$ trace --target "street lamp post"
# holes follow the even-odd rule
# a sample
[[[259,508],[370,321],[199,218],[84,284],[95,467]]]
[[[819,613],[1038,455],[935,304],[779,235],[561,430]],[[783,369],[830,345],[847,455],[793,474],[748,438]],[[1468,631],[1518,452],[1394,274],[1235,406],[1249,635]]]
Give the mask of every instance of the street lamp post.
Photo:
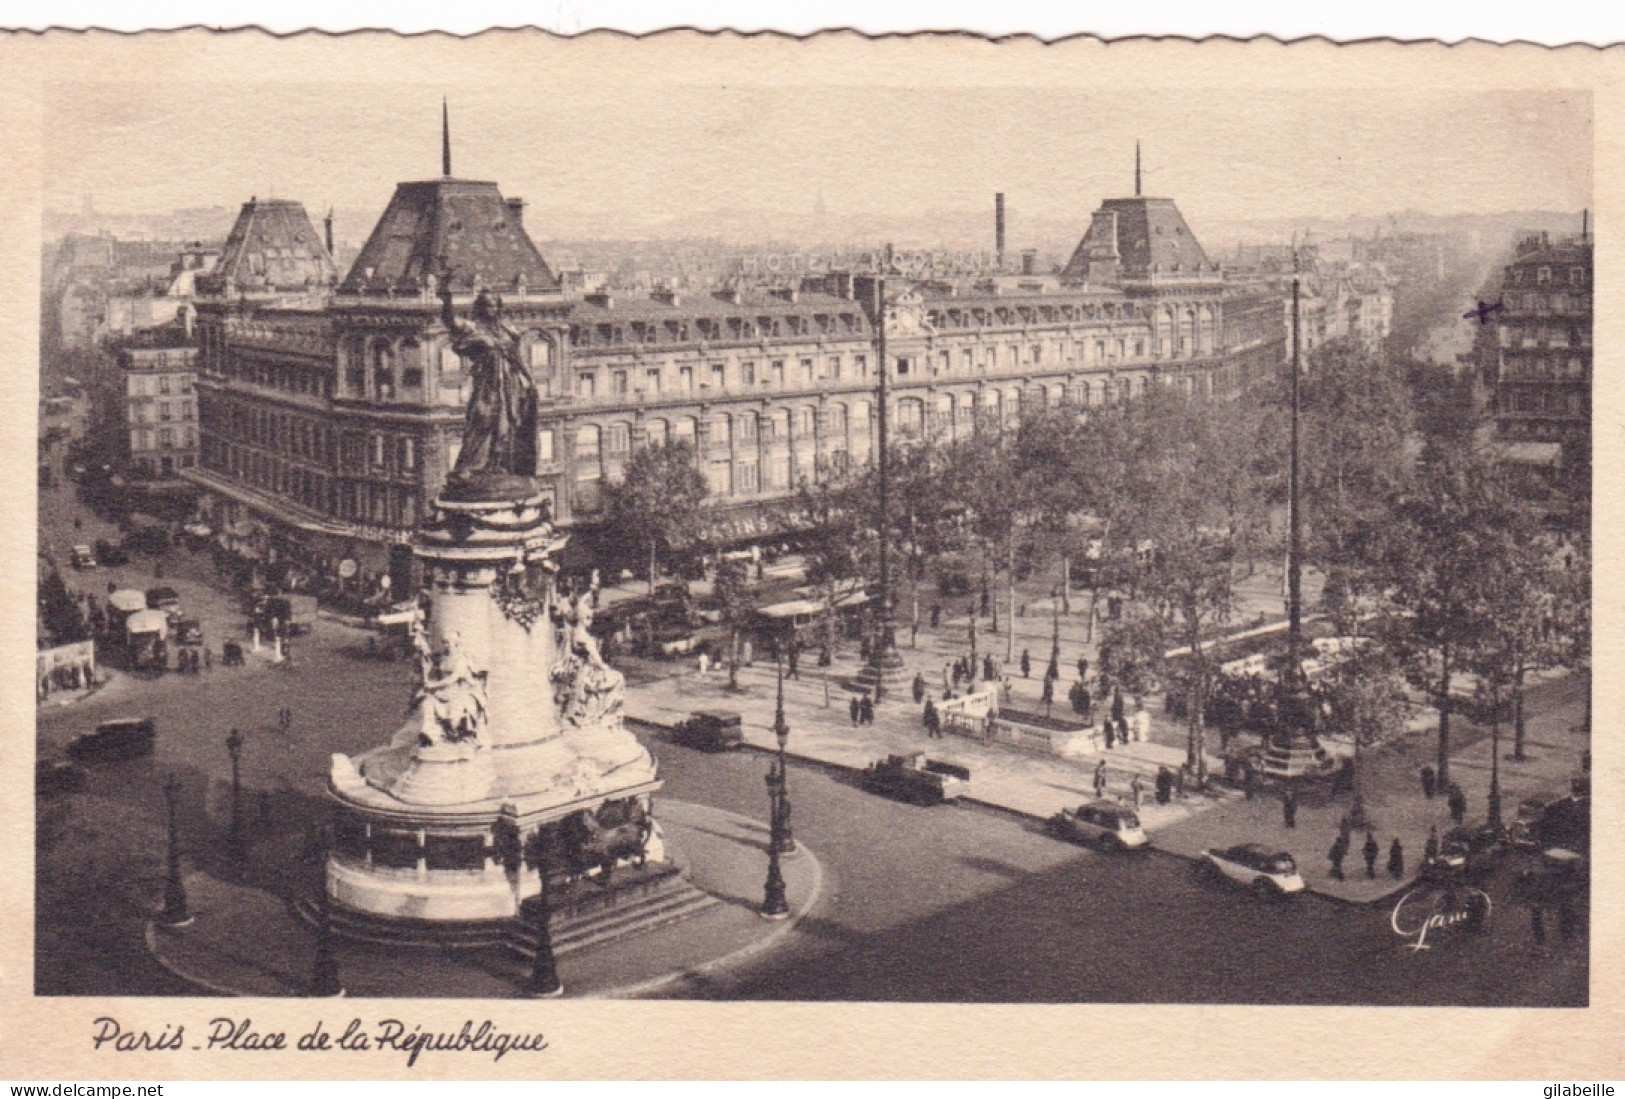
[[[773,729],[778,746],[777,765],[778,777],[775,802],[777,828],[775,845],[781,854],[795,853],[796,847],[790,824],[791,809],[788,794],[786,749],[790,731],[784,713],[782,676],[778,683],[775,717]]]
[[[1501,809],[1502,798],[1499,780],[1499,745],[1501,720],[1500,707],[1500,683],[1492,680],[1489,698],[1491,713],[1492,751],[1490,784],[1487,802],[1488,825],[1497,831],[1501,830],[1503,825]]]
[[[243,833],[241,812],[240,759],[244,742],[237,728],[231,728],[225,743],[231,760],[231,804],[229,830],[230,844],[234,855],[241,856],[243,849]]]
[[[331,904],[326,879],[331,842],[330,825],[321,824],[316,827],[316,858],[319,874],[316,895],[316,922],[317,940],[309,991],[311,997],[332,997],[342,995],[344,991],[339,975],[337,958],[333,950],[331,919]]]
[[[164,908],[161,920],[166,926],[175,927],[184,926],[193,922],[194,917],[189,910],[188,900],[181,876],[180,858],[181,852],[178,828],[178,811],[180,795],[180,779],[172,774],[166,780],[163,786],[167,809],[167,871],[166,875]]]
[[[788,728],[783,715],[783,671],[776,657],[778,690],[778,699],[774,730],[780,746],[778,758],[770,766],[766,779],[770,802],[770,833],[768,847],[769,865],[764,890],[764,900],[759,912],[761,918],[775,920],[787,918],[789,914],[785,883],[780,864],[781,852],[786,851],[787,813],[785,807],[784,747],[788,737]]]

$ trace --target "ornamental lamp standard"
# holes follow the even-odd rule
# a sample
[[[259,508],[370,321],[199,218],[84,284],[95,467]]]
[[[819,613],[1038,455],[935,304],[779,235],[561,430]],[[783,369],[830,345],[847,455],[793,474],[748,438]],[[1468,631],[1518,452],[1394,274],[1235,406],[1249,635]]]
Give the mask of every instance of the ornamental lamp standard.
[[[758,914],[764,919],[777,920],[788,918],[789,912],[785,884],[780,865],[780,855],[784,847],[786,824],[783,806],[784,786],[783,762],[788,730],[783,714],[783,671],[779,656],[775,653],[778,699],[774,730],[781,746],[777,764],[771,764],[766,780],[770,801],[770,834],[768,846],[769,865],[764,890],[764,900]]]
[[[179,777],[172,774],[165,781],[163,789],[167,810],[167,866],[164,907],[160,922],[169,927],[179,927],[193,923],[194,917],[190,912],[180,868],[181,850],[178,829],[178,813],[181,785]]]
[[[788,797],[786,748],[790,731],[784,713],[783,684],[781,676],[778,683],[776,707],[773,729],[778,746],[776,795],[774,799],[776,826],[774,845],[781,854],[795,853],[796,847],[790,825],[791,805]]]
[[[237,728],[231,728],[225,743],[231,762],[231,804],[229,828],[230,843],[233,854],[240,857],[243,852],[243,827],[241,813],[240,759],[244,741]]]
[[[308,995],[312,997],[333,997],[343,995],[345,990],[340,979],[337,959],[333,950],[331,916],[331,902],[326,880],[327,869],[332,840],[330,824],[322,823],[315,827],[315,857],[319,870],[318,886],[316,892],[316,920],[317,940]]]

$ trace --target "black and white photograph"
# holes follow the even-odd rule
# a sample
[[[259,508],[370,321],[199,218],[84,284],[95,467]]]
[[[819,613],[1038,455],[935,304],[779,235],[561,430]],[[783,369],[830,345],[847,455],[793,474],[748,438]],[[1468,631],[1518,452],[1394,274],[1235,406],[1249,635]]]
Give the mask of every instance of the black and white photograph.
[[[164,71],[77,66],[39,91],[36,550],[31,998],[46,1009],[96,997],[99,1050],[138,1028],[117,1004],[209,998],[197,1035],[252,1002],[338,997],[365,1020],[369,1001],[483,1001],[518,1021],[527,1001],[616,1001],[857,1004],[1572,1009],[1592,1004],[1592,423],[1594,242],[1611,230],[1594,192],[1594,65],[1471,74],[1466,61],[1373,45],[1370,80],[1313,75],[1335,47],[1257,44],[1287,78],[1240,77],[1249,44],[1043,47],[950,43],[913,79],[887,68],[931,59],[932,42],[551,39],[258,41],[194,32],[153,46]],[[1112,1044],[1110,1013],[1089,1015],[1089,1034]]]

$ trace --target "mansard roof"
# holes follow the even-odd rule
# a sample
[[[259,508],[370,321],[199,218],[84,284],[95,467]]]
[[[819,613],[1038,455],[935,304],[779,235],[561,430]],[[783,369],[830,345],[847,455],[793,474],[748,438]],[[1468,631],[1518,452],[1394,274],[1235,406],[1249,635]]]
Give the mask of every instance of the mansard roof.
[[[220,259],[211,272],[196,279],[200,294],[219,294],[230,288],[247,294],[313,290],[331,286],[336,279],[336,267],[301,203],[287,200],[251,198],[242,208],[222,250]]]
[[[461,292],[484,288],[499,292],[558,290],[559,282],[523,228],[520,202],[503,198],[495,182],[446,179],[401,183],[340,287],[340,293],[357,294],[415,292],[428,289],[431,276],[438,286],[447,271],[452,289]]]
[[[1154,273],[1164,275],[1210,271],[1214,268],[1172,199],[1138,197],[1106,199],[1095,213],[1089,229],[1063,271],[1063,279],[1088,279],[1090,261],[1117,260],[1123,278],[1145,278]]]

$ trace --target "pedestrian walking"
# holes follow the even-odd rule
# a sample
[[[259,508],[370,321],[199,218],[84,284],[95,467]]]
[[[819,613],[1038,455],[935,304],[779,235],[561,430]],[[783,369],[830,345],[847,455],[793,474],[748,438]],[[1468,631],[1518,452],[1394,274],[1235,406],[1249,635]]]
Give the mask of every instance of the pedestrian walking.
[[[1403,880],[1405,871],[1405,858],[1402,844],[1399,838],[1395,836],[1390,847],[1387,865],[1388,872],[1396,880]]]
[[[1436,773],[1431,765],[1425,765],[1421,768],[1420,779],[1424,795],[1427,800],[1432,800],[1436,791]]]
[[[1345,880],[1343,864],[1350,846],[1349,835],[1345,832],[1339,832],[1328,854],[1332,869],[1332,877],[1336,880],[1341,881]]]
[[[984,680],[989,681],[993,681],[998,678],[992,655],[990,654],[984,656],[983,663]]]
[[[707,675],[710,669],[710,658],[707,652],[702,650],[698,657],[698,668],[699,674],[703,677]]]
[[[1093,783],[1096,799],[1103,798],[1105,794],[1107,782],[1106,769],[1106,761],[1102,759],[1098,762],[1094,774]]]
[[[1255,799],[1258,788],[1258,784],[1256,771],[1250,762],[1243,764],[1243,778],[1245,799],[1250,801]]]
[[[1048,716],[1053,703],[1054,691],[1054,680],[1046,678],[1043,683],[1041,695],[1041,701],[1045,708],[1046,717]]]
[[[1380,853],[1380,849],[1373,831],[1368,830],[1366,840],[1363,849],[1363,853],[1367,868],[1368,878],[1374,880],[1376,876],[1376,864]]]
[[[1439,836],[1436,826],[1430,826],[1429,834],[1424,849],[1424,866],[1438,858],[1441,848]]]
[[[1167,766],[1159,766],[1155,782],[1155,794],[1157,805],[1166,805],[1172,800],[1173,776]]]
[[[1133,778],[1130,785],[1131,796],[1133,805],[1136,811],[1140,810],[1142,803],[1144,789],[1142,780],[1140,775],[1136,773]]]
[[[1115,745],[1115,733],[1114,726],[1108,717],[1103,724],[1103,732],[1104,746],[1106,750],[1111,750]]]
[[[1089,663],[1087,657],[1079,656],[1077,663],[1078,677],[1080,681],[1087,679]]]
[[[923,721],[928,738],[939,738],[941,729],[940,715],[932,699],[926,699],[924,708]]]
[[[1289,829],[1295,829],[1297,809],[1297,799],[1296,792],[1289,789],[1282,801],[1283,818],[1285,827]]]
[[[912,687],[912,696],[917,706],[924,698],[926,691],[926,685],[924,677],[922,673],[917,673],[913,680]]]
[[[1027,648],[1023,648],[1020,660],[1020,670],[1023,678],[1029,678],[1031,664],[1030,653]]]
[[[798,652],[799,646],[794,643],[789,646],[788,657],[788,665],[787,674],[789,678],[799,680],[798,659]]]
[[[861,719],[861,704],[858,697],[854,695],[850,700],[850,712],[851,722],[854,727],[859,726]]]
[[[874,703],[870,695],[865,693],[862,698],[860,704],[860,711],[861,723],[867,725],[874,724],[875,708]]]
[[[1466,795],[1459,785],[1452,783],[1449,790],[1448,803],[1450,815],[1454,823],[1459,827],[1464,823],[1467,807]]]

